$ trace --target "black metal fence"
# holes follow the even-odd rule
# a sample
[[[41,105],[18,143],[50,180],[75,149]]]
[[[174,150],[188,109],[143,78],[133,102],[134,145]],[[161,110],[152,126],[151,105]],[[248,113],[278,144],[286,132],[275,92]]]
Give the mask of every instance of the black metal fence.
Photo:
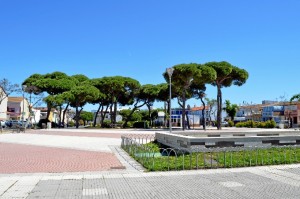
[[[153,147],[153,145],[146,144],[155,140],[155,135],[126,135],[122,136],[122,148],[135,159],[150,171],[188,170],[195,169],[231,168],[236,167],[245,167],[269,165],[300,163],[300,145],[276,146],[242,147],[207,148],[195,146],[190,149],[182,148],[165,148]]]

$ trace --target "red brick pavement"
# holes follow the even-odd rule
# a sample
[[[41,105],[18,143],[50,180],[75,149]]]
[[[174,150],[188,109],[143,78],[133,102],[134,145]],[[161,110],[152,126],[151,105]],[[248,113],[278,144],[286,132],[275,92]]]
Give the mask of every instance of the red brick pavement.
[[[16,144],[0,143],[0,173],[29,173],[46,172],[50,173],[55,172],[73,172],[96,171],[100,171],[109,170],[112,168],[124,168],[115,155],[111,153],[99,152],[94,152],[78,150],[47,147],[36,146]]]

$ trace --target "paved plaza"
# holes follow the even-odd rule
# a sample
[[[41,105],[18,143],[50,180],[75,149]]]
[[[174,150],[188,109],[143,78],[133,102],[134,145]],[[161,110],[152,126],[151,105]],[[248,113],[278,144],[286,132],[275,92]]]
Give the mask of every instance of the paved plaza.
[[[231,198],[300,198],[300,164],[288,165],[245,168],[186,171],[158,172],[146,172],[120,148],[121,134],[154,134],[154,131],[112,130],[53,129],[49,130],[32,130],[25,133],[15,133],[5,132],[0,135],[0,198],[26,198],[30,199],[37,198],[124,198]]]

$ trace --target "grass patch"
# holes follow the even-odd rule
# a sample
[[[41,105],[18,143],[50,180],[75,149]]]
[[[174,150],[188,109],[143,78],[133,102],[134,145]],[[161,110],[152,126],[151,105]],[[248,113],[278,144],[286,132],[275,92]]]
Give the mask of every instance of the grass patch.
[[[159,171],[182,170],[202,169],[219,168],[226,168],[247,167],[269,165],[300,163],[300,148],[294,146],[263,148],[238,148],[233,151],[226,151],[223,149],[212,149],[207,152],[198,152],[188,153],[184,151],[167,148],[163,148],[154,142],[143,145],[138,145],[122,146],[131,156],[145,167],[149,171]]]

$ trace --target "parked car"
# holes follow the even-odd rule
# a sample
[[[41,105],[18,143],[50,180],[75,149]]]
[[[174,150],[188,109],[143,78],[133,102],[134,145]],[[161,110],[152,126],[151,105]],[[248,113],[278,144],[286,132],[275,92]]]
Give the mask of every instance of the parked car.
[[[6,121],[6,123],[5,123],[7,127],[12,127],[14,125],[22,125],[22,122],[17,120],[8,120],[10,121]]]

